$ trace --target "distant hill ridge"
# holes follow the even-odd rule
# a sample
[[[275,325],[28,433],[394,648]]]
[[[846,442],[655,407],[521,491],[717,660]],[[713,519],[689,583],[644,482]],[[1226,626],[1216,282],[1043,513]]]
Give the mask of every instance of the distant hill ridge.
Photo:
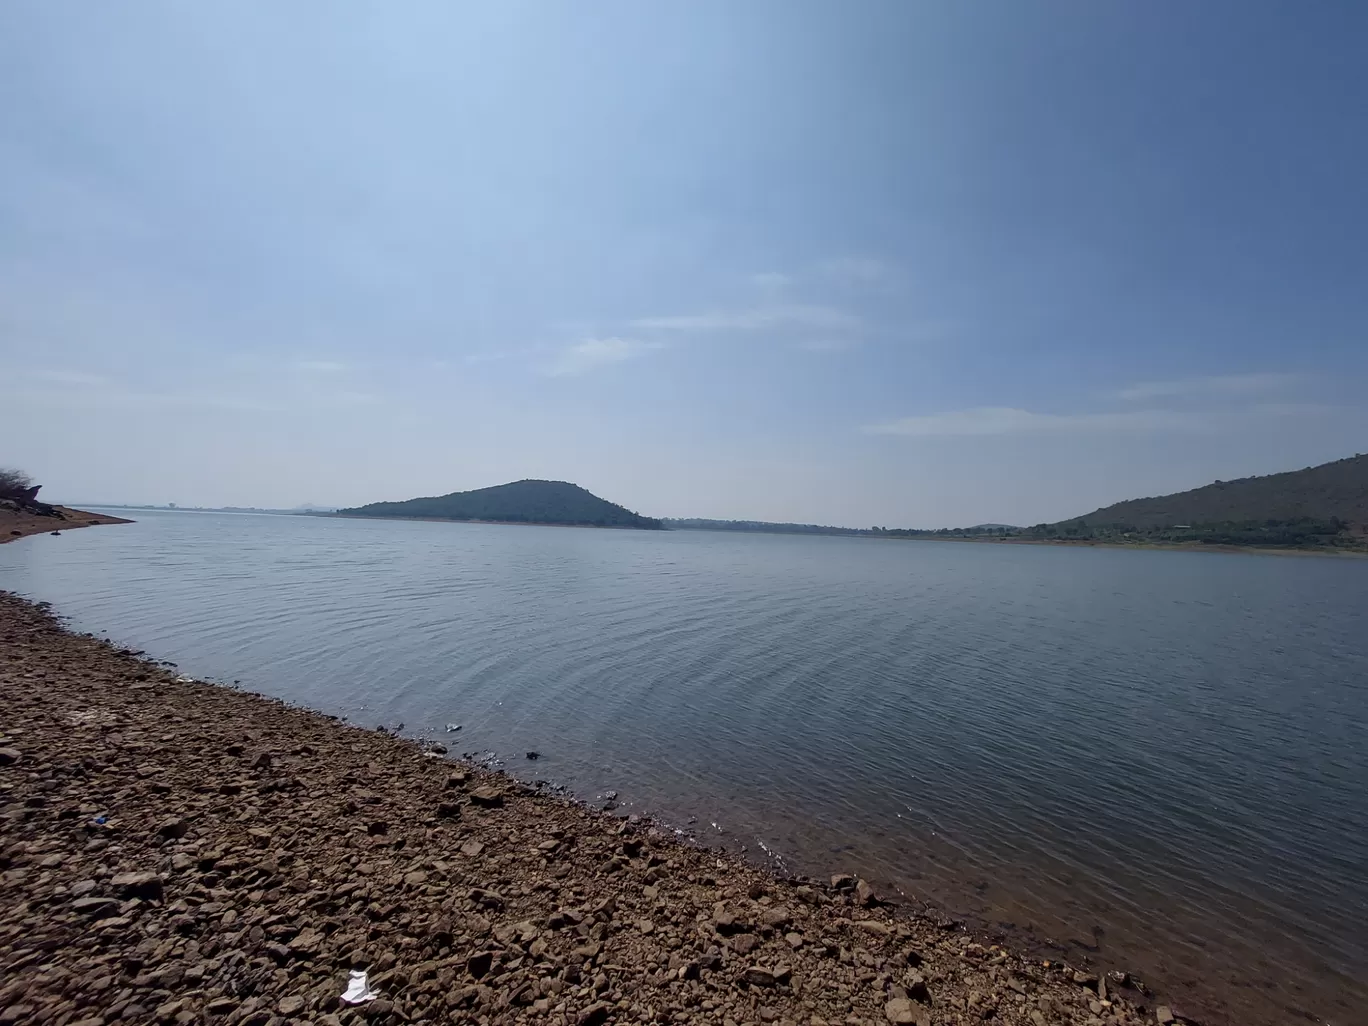
[[[495,486],[433,497],[421,497],[403,501],[379,502],[337,511],[340,516],[414,518],[513,523],[630,528],[660,530],[663,524],[657,519],[644,517],[592,494],[580,486],[567,482],[528,479]]]
[[[1368,455],[1360,455],[1300,470],[1218,482],[1195,489],[1168,495],[1124,501],[1097,510],[1077,519],[1088,526],[1130,525],[1142,529],[1218,523],[1336,518],[1352,525],[1368,525]]]

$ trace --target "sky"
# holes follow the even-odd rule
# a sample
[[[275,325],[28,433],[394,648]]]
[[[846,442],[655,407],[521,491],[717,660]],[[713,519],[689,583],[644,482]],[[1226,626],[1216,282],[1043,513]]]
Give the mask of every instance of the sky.
[[[0,463],[30,471],[52,501],[264,506],[337,505],[438,494],[528,477],[573,481],[643,514],[917,527],[1059,520],[1119,500],[1324,462],[1368,450],[1368,7],[1354,0],[1198,3],[733,0],[356,4],[111,4],[10,0],[0,16]]]

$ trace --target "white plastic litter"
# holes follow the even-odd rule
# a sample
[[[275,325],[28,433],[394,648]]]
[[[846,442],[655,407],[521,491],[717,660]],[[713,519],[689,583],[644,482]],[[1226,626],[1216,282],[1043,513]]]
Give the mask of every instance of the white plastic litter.
[[[351,970],[348,986],[341,996],[342,1000],[350,1004],[358,1004],[374,1000],[378,995],[369,989],[367,982],[367,972],[362,970]]]

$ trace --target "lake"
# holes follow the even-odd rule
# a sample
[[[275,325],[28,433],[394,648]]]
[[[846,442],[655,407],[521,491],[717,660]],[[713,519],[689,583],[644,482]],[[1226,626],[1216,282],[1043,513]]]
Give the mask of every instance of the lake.
[[[384,724],[504,761],[511,772],[563,784],[588,801],[616,790],[622,811],[654,815],[706,843],[739,847],[797,873],[853,872],[1042,954],[1132,972],[1161,986],[1189,1014],[1243,1024],[1368,1022],[1368,560],[695,532],[645,532],[136,511],[137,522],[0,545],[0,586],[52,603],[80,629],[99,631],[201,677],[230,681],[372,726]]]

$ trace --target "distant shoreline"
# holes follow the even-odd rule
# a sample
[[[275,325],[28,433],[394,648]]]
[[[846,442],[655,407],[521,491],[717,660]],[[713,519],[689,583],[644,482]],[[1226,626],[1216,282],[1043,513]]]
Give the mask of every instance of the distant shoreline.
[[[374,516],[318,511],[239,510],[111,506],[101,508],[140,509],[150,512],[236,512],[329,519],[349,519],[527,527],[555,527],[627,531],[697,532],[743,536],[760,534],[801,537],[841,537],[898,542],[948,542],[1094,548],[1325,557],[1359,559],[1368,558],[1368,549],[1348,549],[1327,547],[1301,548],[1250,545],[1208,544],[1196,541],[1173,542],[1076,540],[993,535],[976,536],[927,534],[903,537],[892,533],[873,534],[855,529],[836,531],[796,531],[734,530],[703,527],[678,527],[646,528],[629,525],[602,525],[586,523],[458,519],[440,517]],[[57,506],[65,519],[0,510],[0,544],[33,535],[90,526],[124,524],[136,522],[110,514]]]
[[[764,535],[802,537],[834,537],[893,542],[955,542],[981,544],[1011,544],[1020,545],[1207,552],[1239,554],[1305,555],[1358,558],[1368,557],[1368,549],[1344,549],[1327,547],[1303,548],[1250,545],[1210,544],[1197,541],[1168,542],[1164,541],[1101,541],[1092,539],[1036,538],[1017,535],[967,535],[927,533],[921,534],[874,533],[856,529],[798,531],[749,529],[743,530],[702,527],[667,527],[673,531],[690,531],[741,536]]]
[[[1125,542],[1015,537],[983,537],[926,535],[915,537],[884,537],[877,540],[904,541],[962,542],[980,544],[1008,544],[1042,546],[1205,552],[1236,554],[1299,555],[1329,557],[1368,558],[1368,549],[1343,549],[1327,547],[1305,548],[1248,545],[1210,544],[1199,542],[1149,542],[1139,541]],[[863,535],[858,537],[879,538],[872,535]]]

